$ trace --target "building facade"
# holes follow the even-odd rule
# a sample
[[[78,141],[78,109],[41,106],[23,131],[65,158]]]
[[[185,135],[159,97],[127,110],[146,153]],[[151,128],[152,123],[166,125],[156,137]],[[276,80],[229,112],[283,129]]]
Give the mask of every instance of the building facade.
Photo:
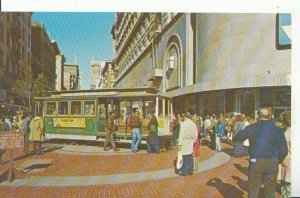
[[[10,90],[15,80],[21,78],[23,72],[26,68],[30,70],[31,64],[31,19],[32,13],[6,13],[1,12],[0,15],[0,80],[0,90],[1,100],[6,100],[11,96]]]
[[[101,88],[98,86],[100,86],[101,76],[102,70],[105,64],[105,61],[100,61],[95,60],[91,61],[91,89],[97,89]]]
[[[60,54],[60,52],[56,42],[51,40],[42,22],[32,22],[32,75],[35,80],[37,76],[37,75],[41,73],[43,73],[47,79],[53,89],[55,88],[56,80],[56,55]]]
[[[56,55],[56,69],[55,74],[56,72],[56,77],[55,90],[60,91],[64,89],[63,87],[64,79],[63,70],[65,59],[63,54],[60,54]]]
[[[64,63],[63,72],[63,79],[64,85],[63,83],[64,89],[65,90],[78,90],[79,82],[79,68],[77,64]]]
[[[157,104],[157,114],[169,115],[173,112],[192,110],[201,114],[236,112],[252,114],[261,106],[271,107],[275,116],[291,108],[291,51],[290,46],[291,40],[282,46],[278,43],[281,32],[289,37],[286,28],[290,23],[290,14],[280,21],[280,15],[275,13],[263,14],[215,13],[117,13],[112,32],[114,43],[115,83],[114,87],[120,88],[135,87],[153,87],[157,88],[159,96]]]
[[[100,88],[113,88],[115,81],[115,73],[114,73],[112,61],[106,61],[104,66],[102,70],[101,77],[102,75],[101,80],[99,84],[100,84]]]

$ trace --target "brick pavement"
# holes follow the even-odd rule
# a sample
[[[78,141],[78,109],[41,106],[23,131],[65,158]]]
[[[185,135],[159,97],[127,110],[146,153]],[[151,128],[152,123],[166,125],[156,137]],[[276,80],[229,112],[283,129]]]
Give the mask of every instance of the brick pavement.
[[[95,186],[93,182],[87,181],[85,185],[79,186],[76,185],[72,186],[28,186],[22,185],[18,186],[14,185],[8,186],[3,181],[0,185],[0,194],[4,194],[8,197],[105,197],[243,197],[247,196],[247,178],[246,173],[248,164],[246,158],[231,158],[228,162],[215,168],[203,169],[192,176],[184,177],[177,176],[151,180],[131,182],[123,182],[116,184],[99,183]],[[47,145],[50,151],[40,156],[33,156],[22,158],[16,161],[16,167],[20,166],[24,161],[34,159],[52,159],[52,165],[48,167],[43,172],[31,173],[26,173],[30,178],[35,177],[66,177],[70,178],[70,176],[99,177],[122,174],[141,174],[152,171],[163,174],[159,171],[167,169],[172,170],[173,166],[173,161],[176,155],[176,150],[149,155],[140,151],[140,154],[132,155],[89,155],[67,154],[59,152],[60,145]],[[212,159],[215,153],[202,144],[200,158],[200,166],[205,160]],[[223,142],[224,151],[229,154],[231,153],[231,147]],[[51,146],[58,148],[51,150]],[[161,176],[159,174],[154,177]],[[116,182],[119,179],[115,178]],[[8,164],[5,164],[2,168]]]

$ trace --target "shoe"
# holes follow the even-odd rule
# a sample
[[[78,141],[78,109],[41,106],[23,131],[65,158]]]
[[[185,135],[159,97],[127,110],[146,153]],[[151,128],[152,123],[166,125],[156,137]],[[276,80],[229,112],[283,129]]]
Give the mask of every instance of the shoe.
[[[117,148],[113,148],[114,151],[119,151],[121,149]]]
[[[187,174],[183,174],[182,172],[179,172],[178,175],[183,176],[187,176]]]

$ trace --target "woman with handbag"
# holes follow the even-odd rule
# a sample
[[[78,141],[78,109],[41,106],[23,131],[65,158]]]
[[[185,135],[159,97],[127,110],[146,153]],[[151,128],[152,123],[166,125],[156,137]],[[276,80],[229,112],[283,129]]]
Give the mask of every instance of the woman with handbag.
[[[154,148],[157,153],[161,152],[160,151],[159,139],[158,134],[158,121],[155,115],[156,114],[153,114],[148,125],[149,132],[147,141],[148,147],[147,151],[149,155],[151,153]]]

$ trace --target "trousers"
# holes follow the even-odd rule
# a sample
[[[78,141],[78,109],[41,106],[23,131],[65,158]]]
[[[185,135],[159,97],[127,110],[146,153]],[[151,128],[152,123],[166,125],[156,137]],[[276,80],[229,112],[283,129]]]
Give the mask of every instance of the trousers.
[[[264,193],[266,198],[274,198],[275,196],[275,190],[277,179],[278,172],[279,168],[279,163],[278,159],[274,158],[270,159],[256,159],[256,162],[250,162],[255,160],[250,159],[248,170],[248,183],[249,193],[248,197],[251,198],[257,198],[259,193],[259,189],[262,182],[264,185]]]

